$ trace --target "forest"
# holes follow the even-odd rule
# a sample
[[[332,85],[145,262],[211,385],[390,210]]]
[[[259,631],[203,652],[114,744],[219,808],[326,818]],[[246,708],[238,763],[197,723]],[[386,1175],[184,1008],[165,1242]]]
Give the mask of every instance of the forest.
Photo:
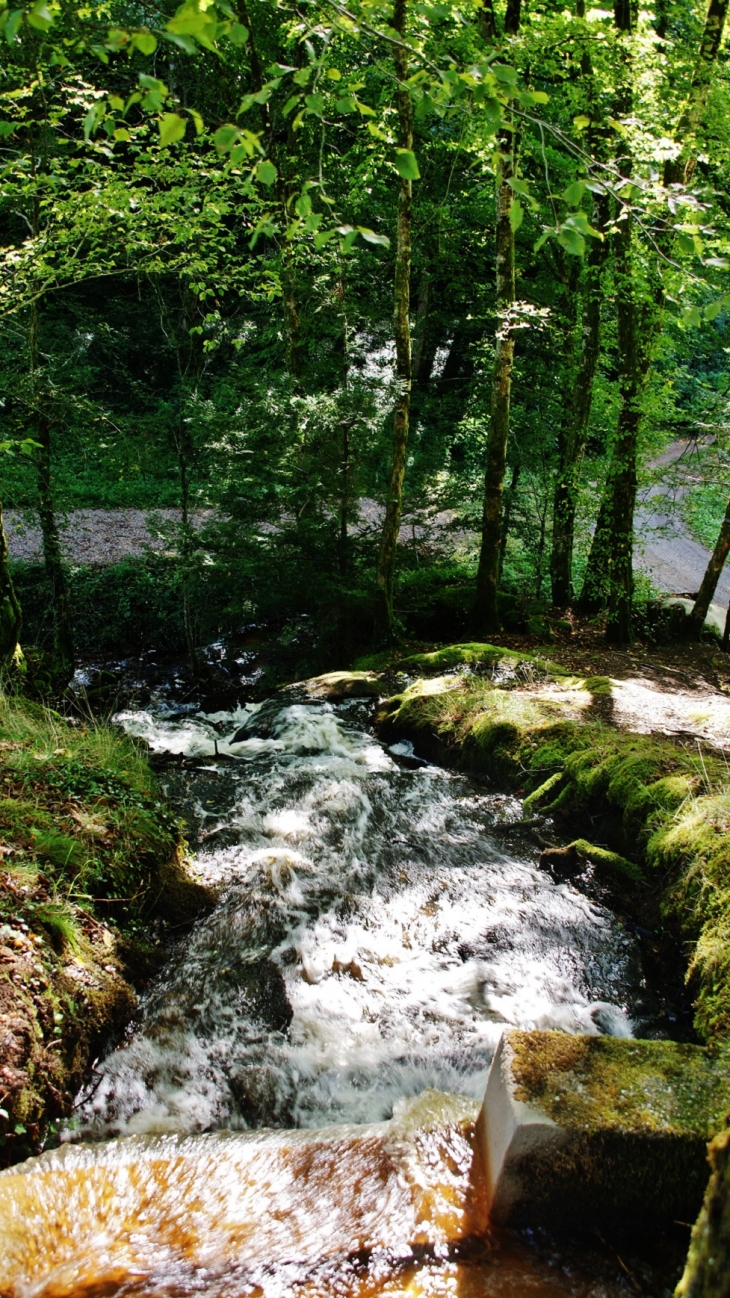
[[[365,4],[187,4],[173,12],[38,2],[26,10],[3,7],[1,266],[2,502],[34,514],[42,529],[44,570],[2,557],[4,661],[24,638],[42,655],[41,676],[68,681],[77,649],[107,648],[110,626],[120,641],[145,638],[129,606],[150,607],[157,641],[188,650],[249,623],[270,622],[316,641],[316,661],[332,665],[408,631],[445,638],[538,626],[548,605],[606,617],[608,641],[630,644],[652,591],[634,576],[635,504],[664,445],[681,437],[706,451],[684,510],[724,558],[727,285],[725,4],[616,3],[614,11],[553,5]],[[104,574],[68,570],[59,541],[59,521],[76,508],[167,510],[165,555]],[[701,628],[713,590],[693,623]]]
[[[615,0],[608,8],[567,0],[0,0],[0,1297],[94,1298],[100,1294],[222,1298],[525,1298],[730,1298],[730,453],[730,122],[727,0]]]

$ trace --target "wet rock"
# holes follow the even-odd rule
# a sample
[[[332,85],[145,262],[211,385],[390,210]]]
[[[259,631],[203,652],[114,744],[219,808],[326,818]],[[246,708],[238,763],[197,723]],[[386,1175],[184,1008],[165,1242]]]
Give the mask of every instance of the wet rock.
[[[299,687],[304,689],[308,697],[334,702],[349,698],[359,698],[378,697],[380,690],[379,678],[371,672],[339,671],[324,674],[299,683]]]
[[[730,1062],[706,1048],[671,1042],[566,1035],[561,1033],[510,1031],[503,1037],[491,1067],[480,1123],[484,1155],[489,1170],[491,1211],[494,1221],[517,1226],[545,1223],[563,1227],[592,1227],[602,1223],[644,1228],[678,1220],[693,1220],[700,1208],[706,1179],[706,1143],[722,1126],[730,1092]]]
[[[541,854],[539,863],[542,868],[548,868],[555,878],[563,878],[570,877],[579,873],[582,867],[582,860],[573,844],[563,847],[553,847],[545,849]]]

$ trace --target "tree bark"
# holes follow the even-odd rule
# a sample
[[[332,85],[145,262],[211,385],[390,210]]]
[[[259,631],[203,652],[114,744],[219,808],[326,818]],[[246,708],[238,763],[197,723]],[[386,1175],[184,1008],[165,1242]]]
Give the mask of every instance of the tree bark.
[[[664,171],[664,183],[667,187],[673,184],[689,184],[696,166],[696,151],[693,146],[701,124],[710,88],[712,70],[717,58],[727,16],[729,0],[709,0],[704,29],[694,70],[688,98],[678,123],[674,138],[682,144],[677,158],[666,160]]]
[[[689,629],[695,636],[700,634],[730,548],[730,502],[729,500],[714,549],[709,561],[695,602],[689,616]]]
[[[497,597],[500,569],[504,484],[509,428],[512,368],[514,359],[514,333],[511,316],[515,298],[514,237],[511,222],[512,190],[509,184],[515,173],[514,148],[514,132],[504,129],[500,138],[497,166],[496,266],[498,320],[492,388],[490,426],[487,448],[481,543],[474,614],[475,634],[486,635],[499,631],[500,625]]]
[[[69,683],[74,671],[74,644],[68,594],[52,491],[50,421],[43,407],[43,395],[40,391],[39,378],[39,318],[38,305],[33,304],[29,332],[29,345],[32,395],[35,412],[36,461],[39,521],[41,530],[45,569],[51,583],[54,626],[52,677],[55,688],[62,689]]]
[[[9,567],[9,554],[2,513],[2,508],[0,504],[0,668],[5,670],[18,665],[21,660],[19,640],[22,623],[22,615],[20,605],[15,592]]]
[[[398,191],[397,230],[394,296],[394,329],[396,353],[396,377],[398,389],[394,419],[392,459],[389,476],[385,513],[377,570],[377,583],[380,607],[379,614],[386,636],[391,639],[394,633],[393,591],[396,550],[400,526],[409,429],[411,390],[411,353],[410,310],[412,180],[400,177]],[[407,86],[408,62],[406,49],[399,45],[394,47],[399,127],[399,148],[413,150],[413,110],[411,97]],[[407,0],[394,0],[393,27],[404,42],[407,32]]]

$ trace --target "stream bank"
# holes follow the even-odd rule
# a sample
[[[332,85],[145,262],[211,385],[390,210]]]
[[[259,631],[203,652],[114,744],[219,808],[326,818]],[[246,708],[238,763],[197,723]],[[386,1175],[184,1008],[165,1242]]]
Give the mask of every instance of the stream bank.
[[[0,698],[0,1168],[38,1151],[67,1116],[96,1056],[121,1034],[138,1006],[137,989],[159,968],[165,931],[179,931],[211,903],[210,893],[188,875],[176,820],[163,802],[153,773],[140,748],[116,730],[62,716],[22,697]]]

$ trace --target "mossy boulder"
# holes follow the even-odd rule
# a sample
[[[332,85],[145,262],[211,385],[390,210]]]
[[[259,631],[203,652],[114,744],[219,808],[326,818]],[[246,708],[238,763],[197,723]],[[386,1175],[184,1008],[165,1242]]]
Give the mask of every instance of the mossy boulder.
[[[709,1146],[708,1156],[711,1172],[700,1215],[693,1229],[689,1253],[684,1273],[676,1291],[676,1298],[730,1298],[730,1127],[716,1136]]]
[[[693,1220],[701,1204],[706,1178],[706,1145],[722,1126],[730,1098],[730,1057],[706,1048],[672,1042],[577,1036],[562,1033],[509,1031],[503,1038],[491,1068],[480,1122],[494,1220],[515,1225],[534,1225],[541,1222],[569,1228],[609,1224],[653,1227],[677,1220]]]
[[[286,688],[293,691],[304,690],[307,696],[311,698],[335,702],[349,698],[370,698],[377,697],[380,691],[378,676],[369,671],[333,671],[295,684]]]

